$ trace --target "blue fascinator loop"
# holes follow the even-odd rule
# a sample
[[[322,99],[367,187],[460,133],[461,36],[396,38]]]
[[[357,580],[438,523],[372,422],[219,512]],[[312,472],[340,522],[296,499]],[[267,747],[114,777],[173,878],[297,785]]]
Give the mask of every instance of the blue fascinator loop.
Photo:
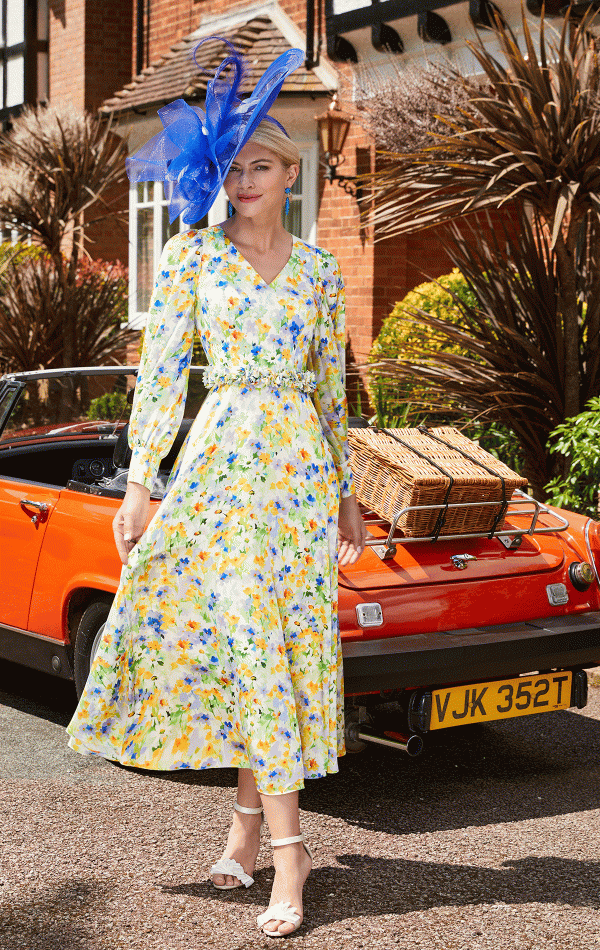
[[[229,55],[224,59],[207,85],[205,111],[196,106],[191,106],[183,99],[177,99],[157,111],[164,128],[126,161],[127,174],[132,183],[147,181],[163,181],[169,202],[169,216],[171,224],[180,214],[185,224],[190,225],[200,221],[214,202],[235,157],[264,118],[268,118],[285,132],[280,123],[267,115],[285,80],[305,59],[301,49],[291,49],[280,55],[266,70],[249,97],[240,100],[238,91],[246,72],[243,58],[226,39],[217,37],[208,37],[195,46],[194,59],[200,46],[208,40],[220,39],[229,48]]]

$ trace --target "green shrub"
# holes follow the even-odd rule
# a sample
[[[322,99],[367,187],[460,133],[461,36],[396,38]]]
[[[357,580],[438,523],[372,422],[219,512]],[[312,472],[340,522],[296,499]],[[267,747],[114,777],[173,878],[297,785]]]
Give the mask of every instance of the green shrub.
[[[28,244],[22,241],[14,243],[7,241],[0,243],[0,271],[5,263],[12,259],[17,264],[27,259],[38,259],[44,253],[44,249],[36,245]]]
[[[91,400],[87,415],[90,420],[107,420],[111,421],[120,419],[122,415],[127,414],[129,407],[126,396],[121,393],[106,393]]]
[[[435,281],[423,283],[412,290],[394,308],[390,316],[386,318],[370,352],[369,362],[374,363],[381,359],[391,359],[427,362],[429,354],[442,350],[461,354],[461,349],[431,327],[415,322],[413,315],[416,310],[421,310],[449,323],[460,324],[463,320],[462,313],[452,294],[471,306],[476,306],[475,298],[462,274],[456,269]],[[415,425],[424,421],[432,425],[448,421],[442,404],[438,401],[433,405],[427,390],[417,374],[409,380],[392,379],[374,369],[370,373],[368,391],[375,414],[373,418],[380,425],[393,425],[389,420],[400,419],[406,425]]]
[[[514,431],[503,424],[498,422],[483,423],[478,422],[461,425],[461,431],[466,437],[478,442],[481,447],[508,466],[517,473],[522,473],[524,466],[524,455],[518,439]]]
[[[408,401],[400,402],[397,395],[397,386],[391,387],[389,381],[379,379],[370,385],[370,399],[375,412],[370,418],[369,421],[381,428],[397,428],[410,427],[415,421],[412,417],[412,403]]]
[[[436,351],[442,348],[458,352],[457,348],[449,345],[448,341],[430,327],[412,322],[411,315],[415,310],[422,310],[442,320],[457,324],[461,322],[461,312],[452,295],[453,294],[470,306],[477,307],[477,302],[461,273],[456,268],[449,274],[445,275],[434,281],[421,284],[408,293],[403,300],[396,304],[390,316],[384,320],[382,327],[373,345],[370,356],[371,363],[382,358],[405,358],[414,357],[416,351],[421,352],[425,359],[428,352]]]
[[[546,486],[549,503],[596,517],[598,490],[600,483],[600,397],[594,397],[587,402],[585,411],[567,419],[553,430],[548,441],[548,448],[568,459],[568,472],[563,476],[556,476]]]
[[[486,450],[516,471],[522,471],[524,459],[517,437],[511,429],[497,422],[471,422],[467,415],[461,415],[460,408],[448,400],[447,407],[438,399],[433,403],[426,386],[417,375],[408,381],[386,377],[375,369],[370,374],[369,395],[374,412],[371,421],[381,427],[396,427],[415,426],[424,421],[427,425],[452,424],[460,428],[464,435],[477,442]],[[455,298],[472,307],[477,307],[477,300],[460,271],[456,267],[452,272],[441,277],[436,281],[423,283],[407,294],[384,322],[370,352],[370,363],[382,359],[394,359],[426,362],[430,354],[441,350],[461,355],[462,349],[432,327],[413,322],[412,315],[416,310],[422,310],[441,320],[457,325],[464,321],[463,313]]]

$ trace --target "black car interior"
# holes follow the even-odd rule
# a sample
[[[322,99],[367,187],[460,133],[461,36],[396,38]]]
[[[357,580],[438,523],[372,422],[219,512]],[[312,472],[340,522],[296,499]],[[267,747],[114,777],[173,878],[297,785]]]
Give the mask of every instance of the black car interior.
[[[92,494],[113,497],[123,497],[125,487],[110,487],[103,483],[129,467],[131,456],[131,450],[128,444],[129,425],[125,424],[116,435],[112,435],[113,427],[107,426],[107,435],[94,439],[67,439],[50,445],[46,442],[30,445],[21,444],[0,449],[0,476],[38,482]],[[186,417],[181,424],[173,445],[168,454],[160,463],[160,472],[166,474],[171,471],[178,454],[194,420]],[[350,426],[366,425],[363,419],[350,418]]]
[[[124,424],[116,436],[108,435],[99,439],[80,439],[66,440],[50,445],[46,443],[8,447],[0,451],[0,476],[40,482],[90,493],[121,497],[124,490],[110,490],[96,483],[115,475],[119,469],[128,469],[131,458],[131,450],[128,444],[128,424]],[[184,419],[169,453],[161,462],[160,469],[165,472],[170,471],[193,422],[193,419]]]

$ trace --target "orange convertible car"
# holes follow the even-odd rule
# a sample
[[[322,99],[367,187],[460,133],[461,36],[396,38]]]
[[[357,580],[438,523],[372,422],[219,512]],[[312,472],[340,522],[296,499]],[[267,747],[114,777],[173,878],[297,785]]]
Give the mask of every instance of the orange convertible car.
[[[407,539],[393,526],[365,511],[370,546],[357,564],[340,571],[340,621],[343,644],[348,748],[358,751],[365,742],[383,743],[417,754],[427,733],[452,726],[586,705],[588,667],[600,665],[600,524],[585,517],[547,507],[517,491],[494,535],[473,533],[450,539]],[[121,564],[114,545],[111,522],[124,494],[128,467],[127,419],[136,372],[135,367],[106,367],[10,374],[0,378],[0,657],[74,681],[80,693],[119,579]],[[151,512],[159,505],[169,471],[205,393],[200,368],[192,368],[183,424],[155,482]]]

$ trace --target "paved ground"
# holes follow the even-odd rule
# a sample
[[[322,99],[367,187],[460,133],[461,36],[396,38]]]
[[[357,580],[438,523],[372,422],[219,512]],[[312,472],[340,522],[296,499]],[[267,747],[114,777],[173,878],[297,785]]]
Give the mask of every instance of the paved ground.
[[[302,796],[303,825],[317,860],[306,890],[306,925],[290,942],[295,948],[357,948],[439,950],[592,950],[600,945],[600,764],[600,688],[593,688],[589,707],[581,713],[565,712],[442,734],[419,760],[378,748],[342,760],[340,775],[310,783]],[[0,662],[0,828],[0,950],[242,950],[273,945],[255,930],[254,917],[267,904],[272,876],[266,839],[252,889],[219,894],[206,883],[207,868],[220,853],[230,817],[234,777],[231,771],[161,775],[131,771],[76,755],[66,747],[64,728],[75,705],[70,685]]]

